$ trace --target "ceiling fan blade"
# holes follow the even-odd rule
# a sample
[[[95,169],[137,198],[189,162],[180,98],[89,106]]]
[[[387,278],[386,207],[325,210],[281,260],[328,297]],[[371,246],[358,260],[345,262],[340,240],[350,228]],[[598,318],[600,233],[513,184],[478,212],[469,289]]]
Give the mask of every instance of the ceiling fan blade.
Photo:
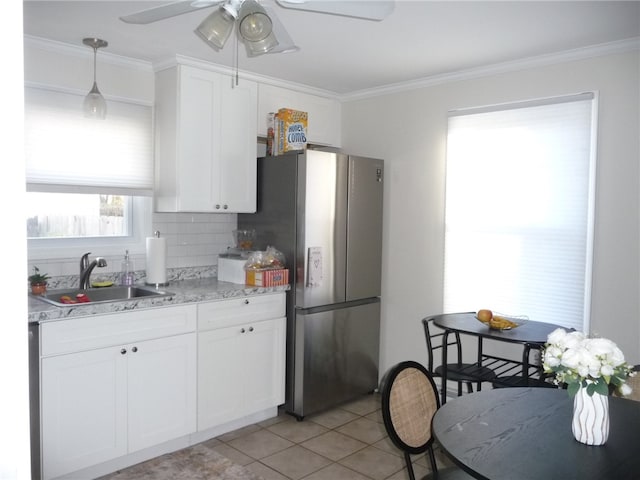
[[[135,24],[147,24],[175,16],[210,7],[217,4],[222,3],[223,0],[190,0],[186,1],[179,1],[156,7],[144,10],[128,15],[119,17],[123,22]]]
[[[273,32],[278,42],[278,45],[267,52],[268,54],[277,53],[290,53],[301,50],[295,44],[276,14],[275,13],[274,9],[267,5],[262,5],[270,18],[271,19]]]
[[[283,7],[287,8],[352,17],[371,20],[382,20],[393,12],[395,4],[394,0],[347,0],[343,1],[327,0],[277,0],[277,3]]]

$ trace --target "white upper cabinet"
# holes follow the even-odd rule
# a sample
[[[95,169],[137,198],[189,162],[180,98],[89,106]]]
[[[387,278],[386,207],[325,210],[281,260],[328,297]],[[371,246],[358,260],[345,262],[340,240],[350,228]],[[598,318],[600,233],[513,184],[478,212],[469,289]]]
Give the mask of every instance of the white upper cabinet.
[[[156,141],[155,210],[165,212],[210,212],[223,213],[242,212],[251,213],[256,211],[256,168],[257,83],[242,79],[237,86],[228,75],[181,64],[156,72],[155,97],[156,121]]]
[[[276,112],[281,108],[288,108],[308,112],[308,126],[307,139],[309,143],[337,147],[341,147],[341,108],[338,100],[296,91],[281,87],[261,83],[258,88],[258,135],[266,137],[268,116],[270,112]]]

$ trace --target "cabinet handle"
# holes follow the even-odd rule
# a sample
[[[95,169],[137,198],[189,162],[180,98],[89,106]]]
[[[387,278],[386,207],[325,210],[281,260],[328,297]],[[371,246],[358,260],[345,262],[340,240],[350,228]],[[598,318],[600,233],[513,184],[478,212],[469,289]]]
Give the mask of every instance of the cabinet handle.
[[[226,209],[224,210],[228,209],[228,205],[226,203],[223,207],[223,209]]]
[[[253,332],[254,330],[255,329],[251,326],[250,328],[249,326],[249,332]]]
[[[250,303],[248,299],[245,299],[244,302],[245,305],[248,305]]]
[[[241,328],[241,331],[239,332],[244,333],[246,332],[245,328]]]
[[[215,209],[220,209],[220,205],[218,204],[216,204],[215,207]]]
[[[120,351],[121,354],[123,355],[127,353],[127,350],[124,348],[123,347]]]
[[[132,349],[132,350],[134,353],[138,351],[137,347],[135,345]]]

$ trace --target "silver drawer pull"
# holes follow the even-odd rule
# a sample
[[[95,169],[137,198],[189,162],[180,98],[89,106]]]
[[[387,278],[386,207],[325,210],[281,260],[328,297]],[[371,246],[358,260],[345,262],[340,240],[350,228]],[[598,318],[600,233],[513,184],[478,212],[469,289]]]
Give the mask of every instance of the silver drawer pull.
[[[250,303],[248,299],[245,299],[244,302],[245,305],[248,305]]]
[[[132,349],[132,350],[134,353],[138,351],[138,349],[135,345]]]
[[[124,348],[123,347],[120,351],[121,354],[123,355],[127,353],[127,350]]]
[[[249,327],[249,332],[253,332],[254,330],[254,328],[253,327]]]
[[[239,332],[244,333],[246,332],[245,328],[241,328],[241,331]]]

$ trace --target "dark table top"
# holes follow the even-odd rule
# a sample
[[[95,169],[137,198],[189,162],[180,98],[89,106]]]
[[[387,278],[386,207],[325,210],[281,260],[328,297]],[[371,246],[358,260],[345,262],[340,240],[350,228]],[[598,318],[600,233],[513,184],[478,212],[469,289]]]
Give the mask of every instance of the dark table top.
[[[528,320],[523,320],[521,325],[516,328],[509,330],[495,330],[490,328],[475,318],[475,313],[454,313],[434,316],[434,324],[439,327],[448,330],[496,340],[514,343],[531,344],[536,344],[540,345],[545,343],[549,334],[562,326],[550,323]]]
[[[610,414],[610,431],[608,441],[603,446],[588,446],[575,441],[571,429],[573,402],[566,390],[539,388],[506,388],[479,392],[458,397],[440,408],[433,419],[433,432],[443,449],[458,465],[477,478],[495,480],[565,480],[569,479],[592,480],[628,480],[640,478],[640,402],[609,396]]]

